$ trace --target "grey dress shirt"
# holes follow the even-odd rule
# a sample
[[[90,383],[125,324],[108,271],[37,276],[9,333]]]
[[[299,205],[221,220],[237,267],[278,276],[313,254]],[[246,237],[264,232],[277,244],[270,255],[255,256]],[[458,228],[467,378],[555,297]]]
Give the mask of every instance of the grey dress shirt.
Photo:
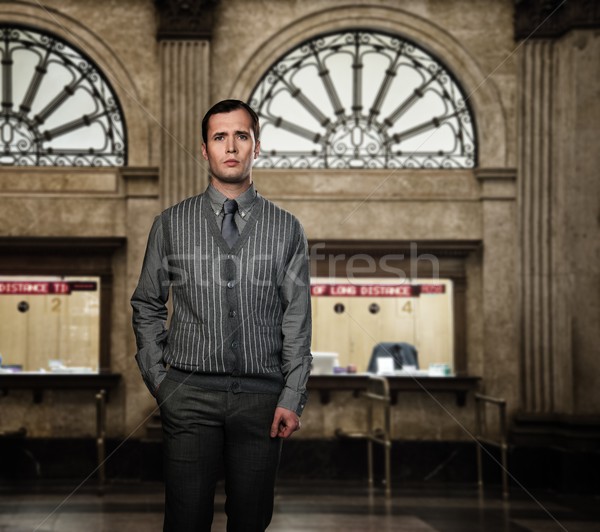
[[[153,394],[167,374],[167,369],[162,361],[162,346],[167,334],[164,325],[167,318],[167,311],[160,302],[166,303],[164,286],[168,280],[163,265],[167,255],[163,232],[157,218],[150,233],[140,281],[132,299],[134,328],[138,345],[138,354],[136,358],[150,390]],[[280,372],[247,376],[183,371],[172,367],[169,372],[170,379],[215,390],[258,393],[272,393],[280,395],[278,405],[301,414],[306,402],[306,384],[309,374],[310,353],[297,353],[298,359],[305,360],[291,370],[284,381]],[[310,298],[298,298],[302,308],[298,313],[298,307],[286,317],[282,326],[283,337],[294,337],[283,329],[310,335],[310,331],[302,330],[307,327],[305,317],[310,315]],[[253,185],[237,198],[238,208],[235,217],[235,222],[241,234],[252,209],[256,205],[257,193]],[[227,198],[210,184],[205,193],[220,229],[223,219],[223,204]],[[289,297],[295,293],[294,279],[300,278],[306,265],[297,260],[290,265],[293,270],[284,279],[279,291]]]

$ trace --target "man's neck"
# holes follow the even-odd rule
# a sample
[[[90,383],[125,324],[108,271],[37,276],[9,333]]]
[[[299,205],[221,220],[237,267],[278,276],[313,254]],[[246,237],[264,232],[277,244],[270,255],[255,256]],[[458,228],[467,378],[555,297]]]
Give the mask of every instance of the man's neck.
[[[211,185],[229,199],[234,199],[238,197],[249,189],[252,184],[252,178],[250,178],[238,183],[226,183],[213,178],[211,178]]]

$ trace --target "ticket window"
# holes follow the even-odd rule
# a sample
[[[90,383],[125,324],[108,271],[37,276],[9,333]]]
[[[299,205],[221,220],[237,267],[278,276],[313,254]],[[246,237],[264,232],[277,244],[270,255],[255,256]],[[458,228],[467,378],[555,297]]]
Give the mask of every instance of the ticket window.
[[[75,277],[47,276],[0,276],[0,351],[3,369],[27,371],[96,372],[99,366],[100,340],[100,278],[91,276]]]
[[[381,278],[353,280],[329,278],[313,278],[311,285],[313,320],[313,333],[312,350],[317,352],[338,353],[338,366],[345,367],[354,364],[359,372],[366,371],[374,346],[381,342],[404,342],[414,345],[418,353],[419,367],[426,369],[433,365],[446,365],[452,373],[454,364],[453,283],[448,279],[412,279],[399,283]]]

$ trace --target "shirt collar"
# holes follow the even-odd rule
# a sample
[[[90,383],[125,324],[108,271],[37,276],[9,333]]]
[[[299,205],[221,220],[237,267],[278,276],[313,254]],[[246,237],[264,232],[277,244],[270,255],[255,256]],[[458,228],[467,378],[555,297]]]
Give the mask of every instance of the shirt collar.
[[[238,212],[243,219],[247,216],[253,206],[257,196],[257,193],[252,183],[247,190],[235,199],[238,204]],[[211,203],[211,207],[215,215],[220,215],[223,209],[223,204],[228,198],[214,187],[211,183],[206,190]]]

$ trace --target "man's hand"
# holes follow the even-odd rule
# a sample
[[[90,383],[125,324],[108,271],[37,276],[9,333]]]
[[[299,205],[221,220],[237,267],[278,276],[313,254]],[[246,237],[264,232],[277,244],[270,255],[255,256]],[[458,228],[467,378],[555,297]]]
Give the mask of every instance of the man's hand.
[[[290,437],[293,432],[300,429],[301,425],[300,421],[296,413],[283,407],[277,407],[274,414],[273,422],[271,427],[270,436],[273,438],[277,437],[284,438]]]

